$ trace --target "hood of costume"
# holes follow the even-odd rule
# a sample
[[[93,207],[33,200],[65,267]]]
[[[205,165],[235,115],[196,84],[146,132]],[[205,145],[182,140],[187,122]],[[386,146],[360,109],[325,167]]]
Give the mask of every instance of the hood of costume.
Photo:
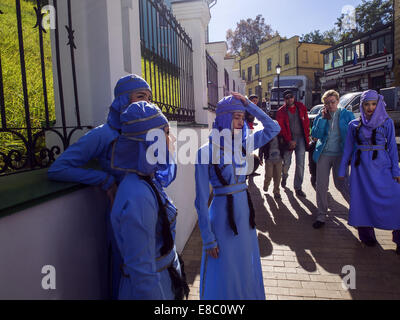
[[[241,101],[237,99],[232,96],[228,96],[219,101],[217,105],[216,114],[216,118],[213,124],[213,128],[220,132],[225,129],[231,130],[233,133],[233,114],[238,112],[242,113],[246,113],[246,108]],[[249,130],[246,121],[244,121],[244,125],[242,131],[242,143],[246,140]],[[224,148],[223,136],[222,135],[220,141],[214,141],[212,133],[210,136],[210,142],[214,143]]]
[[[362,125],[361,130],[363,134],[366,139],[370,139],[372,135],[373,130],[381,126],[386,120],[389,117],[386,111],[386,104],[383,96],[378,94],[375,90],[367,90],[361,95],[360,104],[360,108]],[[370,120],[368,120],[365,114],[363,106],[364,102],[368,101],[377,101],[377,106]]]
[[[107,120],[107,123],[113,128],[119,130],[121,129],[120,117],[122,112],[130,105],[130,96],[133,92],[145,90],[152,92],[150,87],[148,83],[142,78],[134,74],[122,77],[117,83],[114,89],[114,101],[112,102]]]
[[[168,121],[161,111],[156,105],[142,101],[131,104],[122,112],[120,117],[121,129],[121,134],[114,145],[113,150],[111,163],[113,169],[135,173],[142,176],[153,176],[163,187],[167,187],[175,180],[177,168],[174,156],[170,156],[166,143],[158,144],[154,153],[152,154],[162,160],[155,163],[150,163],[147,158],[147,151],[158,140],[152,141],[146,141],[146,136],[151,130],[156,129],[162,130],[162,139],[164,139],[164,127],[168,125]]]

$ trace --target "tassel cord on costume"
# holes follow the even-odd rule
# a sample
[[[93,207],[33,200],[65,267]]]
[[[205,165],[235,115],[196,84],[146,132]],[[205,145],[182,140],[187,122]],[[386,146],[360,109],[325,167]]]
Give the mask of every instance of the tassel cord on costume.
[[[228,220],[229,224],[235,235],[238,235],[237,227],[234,218],[233,198],[233,195],[227,195],[227,202]],[[225,186],[229,185],[228,183],[223,176],[221,171],[217,164],[215,164],[214,167],[217,177],[221,184]]]
[[[373,145],[377,145],[376,138],[377,133],[377,129],[375,128],[372,133],[372,143]],[[378,154],[378,150],[374,150],[373,152],[373,156],[372,159],[375,160],[377,159]]]
[[[362,145],[362,142],[360,138],[360,132],[362,124],[362,120],[360,116],[358,127],[357,125],[356,132],[356,137],[357,143],[358,145]],[[358,149],[356,154],[355,167],[358,167],[361,163],[361,154],[363,152],[359,149]]]
[[[161,218],[162,222],[163,247],[161,249],[161,255],[164,255],[170,252],[173,248],[174,244],[173,239],[170,228],[170,224],[168,218],[165,205],[163,203],[161,199],[161,197],[150,176],[144,176],[146,177],[139,176],[148,183],[154,192],[156,196],[159,207],[159,214]]]
[[[362,145],[362,142],[360,138],[360,132],[362,125],[362,121],[360,117],[359,124],[356,129],[356,137],[357,143],[358,145]],[[376,146],[377,144],[377,139],[376,141],[377,135],[377,128],[375,128],[372,132],[371,141],[373,146]],[[357,150],[356,157],[355,166],[358,167],[361,163],[361,156],[362,152],[361,150]],[[374,150],[373,153],[372,160],[376,160],[378,156],[378,150]],[[385,149],[386,151],[387,149],[387,142],[386,140]]]

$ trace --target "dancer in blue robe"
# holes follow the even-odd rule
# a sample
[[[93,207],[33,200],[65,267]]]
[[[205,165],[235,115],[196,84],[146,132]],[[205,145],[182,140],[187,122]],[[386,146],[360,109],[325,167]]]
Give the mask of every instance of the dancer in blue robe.
[[[121,136],[117,139],[112,151],[112,168],[125,173],[125,177],[119,186],[111,214],[111,220],[117,243],[123,259],[123,268],[119,292],[119,299],[140,300],[179,300],[188,295],[189,290],[184,276],[182,262],[177,253],[174,245],[177,211],[171,200],[163,190],[162,181],[159,180],[158,171],[166,171],[170,165],[174,166],[174,159],[169,155],[173,153],[173,141],[169,135],[169,128],[168,121],[157,106],[142,101],[131,105],[121,115]],[[157,129],[158,134],[156,142],[165,141],[154,151],[159,158],[149,161],[147,152],[152,153],[149,148],[154,148],[155,141],[148,141],[147,134]]]
[[[343,156],[338,176],[344,177],[350,158],[351,160],[350,191],[350,201],[349,224],[358,228],[360,240],[367,246],[373,246],[377,244],[374,228],[393,230],[393,240],[397,245],[396,253],[400,254],[400,173],[398,153],[395,137],[395,130],[393,121],[386,112],[384,98],[375,91],[369,90],[362,93],[360,106],[361,114],[360,119],[350,122]]]
[[[149,102],[151,98],[151,88],[145,80],[136,75],[129,75],[121,78],[117,83],[114,90],[114,101],[112,102],[106,123],[93,129],[64,151],[64,152],[52,165],[48,171],[48,177],[52,180],[80,183],[95,186],[100,186],[107,194],[110,199],[110,210],[117,187],[123,177],[123,172],[112,170],[110,164],[112,142],[118,138],[121,127],[120,120],[120,115],[122,111],[128,107],[131,103],[139,101],[145,101]],[[107,229],[107,234],[108,242],[111,247],[112,265],[109,272],[112,273],[111,280],[111,297],[116,300],[118,293],[121,260],[112,232],[108,214]],[[97,159],[102,170],[83,168],[91,159]],[[176,169],[169,172],[160,173],[165,175],[164,184],[167,185],[174,179]]]
[[[266,144],[280,132],[280,126],[258,107],[237,92],[219,102],[217,108],[217,113],[209,143],[199,149],[195,169],[196,193],[195,205],[199,219],[199,225],[203,242],[200,288],[200,299],[209,300],[264,300],[265,296],[257,233],[255,227],[255,214],[246,182],[246,168],[247,162],[243,164],[238,157],[231,158],[236,149],[241,153],[248,154]],[[245,111],[256,117],[265,128],[248,137],[248,128],[244,120]],[[240,145],[235,147],[230,139],[223,139],[217,138],[218,134],[228,130],[228,136],[240,137]],[[211,184],[215,196],[209,209],[208,202]]]

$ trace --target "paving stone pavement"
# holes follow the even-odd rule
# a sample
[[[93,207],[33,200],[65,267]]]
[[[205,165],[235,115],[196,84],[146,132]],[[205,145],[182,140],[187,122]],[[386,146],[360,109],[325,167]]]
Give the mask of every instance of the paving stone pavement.
[[[328,196],[329,200],[328,218],[325,227],[319,230],[313,230],[312,224],[317,213],[316,202],[316,194],[310,183],[307,158],[303,190],[308,195],[306,199],[296,197],[293,190],[294,158],[293,159],[286,190],[281,188],[282,201],[275,201],[272,195],[272,183],[267,193],[263,191],[264,168],[258,168],[259,176],[249,179],[249,187],[256,212],[256,219],[265,291],[267,300],[315,300],[336,299],[343,300],[400,299],[400,256],[395,254],[395,245],[392,241],[391,231],[375,230],[379,245],[373,248],[362,247],[358,239],[356,229],[347,225],[348,204],[335,188],[331,176]],[[191,291],[189,300],[199,300],[201,254],[202,242],[198,226],[196,226],[183,252],[187,277]],[[347,282],[348,270],[344,266],[353,266],[356,273],[356,289],[345,290],[342,284]]]

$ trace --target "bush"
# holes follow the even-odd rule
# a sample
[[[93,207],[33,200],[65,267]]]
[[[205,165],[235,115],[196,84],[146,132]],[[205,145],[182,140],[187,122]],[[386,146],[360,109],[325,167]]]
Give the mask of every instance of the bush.
[[[25,105],[22,82],[20,55],[18,35],[16,8],[16,0],[1,0],[0,5],[0,10],[4,13],[0,15],[0,45],[1,67],[4,89],[4,102],[6,113],[6,123],[8,129],[14,129],[25,137],[27,136],[26,130],[20,130],[27,127],[25,109]],[[21,1],[21,9],[26,76],[28,96],[28,100],[30,111],[30,123],[33,130],[33,134],[39,132],[45,121],[45,106],[43,89],[40,48],[39,43],[39,34],[38,27],[33,28],[36,24],[36,14],[34,10],[37,1]],[[43,34],[44,59],[45,67],[49,115],[50,121],[55,120],[55,113],[52,64],[50,37],[49,32]],[[13,149],[22,150],[26,149],[23,143],[16,135],[8,133],[0,132],[0,152],[7,154]],[[41,144],[45,145],[43,139]]]

